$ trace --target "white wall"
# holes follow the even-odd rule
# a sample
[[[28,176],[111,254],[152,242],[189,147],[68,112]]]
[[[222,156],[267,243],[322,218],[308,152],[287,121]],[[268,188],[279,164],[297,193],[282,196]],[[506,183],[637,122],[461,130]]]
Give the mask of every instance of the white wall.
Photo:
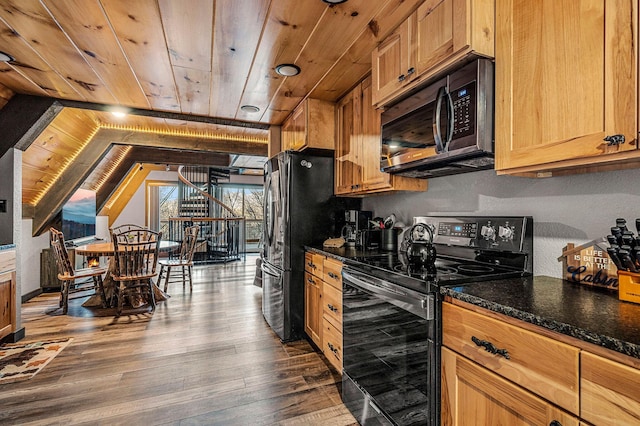
[[[630,224],[629,228],[635,232],[635,219],[640,217],[640,170],[621,171],[597,173],[540,179],[535,179],[496,175],[494,171],[486,171],[429,179],[428,191],[420,193],[400,193],[371,197],[363,199],[363,210],[373,210],[375,216],[385,216],[394,212],[400,220],[410,226],[413,216],[428,215],[497,215],[532,216],[534,220],[534,271],[536,275],[562,276],[562,266],[556,259],[561,256],[563,247],[569,242],[580,244],[608,235],[617,217],[625,218]]]
[[[35,237],[31,237],[33,229],[33,224],[32,219],[22,219],[22,236],[20,244],[20,252],[22,256],[20,260],[21,270],[21,279],[22,285],[20,294],[25,295],[36,290],[40,290],[40,255],[42,250],[50,247],[49,240],[49,233],[46,232],[39,236]]]
[[[141,184],[128,203],[117,218],[115,220],[111,227],[115,227],[126,224],[135,224],[143,226],[146,226],[145,197],[145,191],[146,187],[145,182]],[[176,182],[178,181],[177,172],[171,171],[151,171],[145,180],[158,181],[167,181]]]

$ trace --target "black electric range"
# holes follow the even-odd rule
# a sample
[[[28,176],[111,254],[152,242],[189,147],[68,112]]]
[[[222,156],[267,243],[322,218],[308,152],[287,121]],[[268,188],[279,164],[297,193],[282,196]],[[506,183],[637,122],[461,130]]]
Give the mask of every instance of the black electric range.
[[[531,217],[442,217],[426,216],[414,218],[414,224],[421,223],[429,227],[437,254],[435,263],[423,268],[410,260],[405,241],[398,252],[380,253],[369,253],[345,259],[343,271],[343,401],[361,424],[426,425],[439,425],[441,318],[439,287],[486,280],[531,275],[533,248],[532,240],[533,226]],[[427,235],[412,235],[412,242],[431,237]]]

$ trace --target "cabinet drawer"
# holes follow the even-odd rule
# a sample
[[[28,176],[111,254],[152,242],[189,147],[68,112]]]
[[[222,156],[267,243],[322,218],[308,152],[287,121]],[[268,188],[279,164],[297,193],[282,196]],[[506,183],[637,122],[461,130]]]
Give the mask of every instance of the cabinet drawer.
[[[335,288],[335,287],[328,285],[323,286],[323,311],[325,316],[332,318],[332,321],[341,332],[342,320],[342,291]]]
[[[319,254],[310,252],[305,252],[305,271],[306,271],[318,277],[323,278],[323,264],[325,257]]]
[[[324,259],[323,272],[323,280],[328,284],[338,289],[342,290],[342,278],[341,273],[343,264],[339,261],[331,258]]]
[[[321,286],[321,279],[320,279],[307,271],[306,270],[304,276],[305,284],[313,285],[317,287]]]
[[[581,355],[581,410],[580,417],[594,424],[616,424],[623,425],[640,424],[640,370],[623,365],[583,351]]]
[[[475,361],[485,367],[535,393],[576,415],[579,409],[579,349],[507,323],[443,302],[442,322],[443,326],[443,345]],[[506,351],[501,354],[495,351]]]
[[[323,351],[326,357],[339,372],[342,372],[342,334],[326,317],[323,322],[323,331],[322,335],[323,341]]]

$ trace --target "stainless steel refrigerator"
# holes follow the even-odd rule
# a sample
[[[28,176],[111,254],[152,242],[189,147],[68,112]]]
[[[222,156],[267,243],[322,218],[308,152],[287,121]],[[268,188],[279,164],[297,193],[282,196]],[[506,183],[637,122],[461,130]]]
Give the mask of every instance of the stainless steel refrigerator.
[[[334,169],[332,156],[309,155],[297,152],[284,151],[269,159],[265,165],[264,192],[264,232],[261,268],[263,289],[262,310],[265,319],[282,341],[286,342],[300,339],[304,336],[304,245],[321,245],[324,240],[340,235],[340,223],[346,209],[359,209],[361,200],[333,196]]]

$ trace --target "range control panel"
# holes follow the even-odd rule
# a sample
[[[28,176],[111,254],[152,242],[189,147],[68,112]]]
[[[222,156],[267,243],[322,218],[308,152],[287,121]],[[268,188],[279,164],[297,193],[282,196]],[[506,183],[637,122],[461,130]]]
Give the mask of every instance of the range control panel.
[[[423,223],[428,225],[433,232],[433,243],[452,246],[515,252],[522,252],[527,250],[528,240],[532,233],[532,218],[528,217],[454,217],[421,216],[413,218],[413,223]]]

